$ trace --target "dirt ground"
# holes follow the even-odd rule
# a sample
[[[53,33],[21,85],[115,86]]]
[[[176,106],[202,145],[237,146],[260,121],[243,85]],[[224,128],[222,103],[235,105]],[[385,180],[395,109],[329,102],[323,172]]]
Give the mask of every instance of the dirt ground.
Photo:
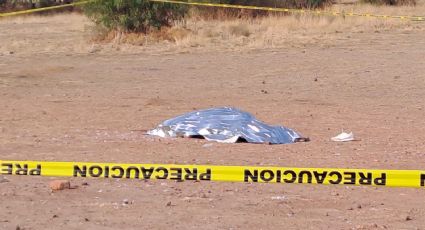
[[[406,28],[383,29],[370,32],[345,30],[335,32],[330,40],[319,37],[307,43],[289,43],[283,47],[253,48],[221,46],[213,48],[165,48],[159,44],[152,48],[103,45],[93,45],[87,41],[84,17],[74,15],[67,20],[53,22],[48,18],[43,18],[0,22],[0,158],[6,160],[84,161],[101,162],[204,164],[225,165],[248,165],[393,169],[425,169],[425,120],[425,25],[419,22]],[[169,228],[182,229],[425,229],[425,189],[403,188],[311,185],[253,184],[244,183],[149,181],[102,179],[70,179],[79,188],[51,193],[48,187],[49,178],[8,176],[0,181],[0,229],[165,229]],[[189,139],[162,139],[146,136],[140,131],[152,128],[165,119],[193,110],[216,106],[232,106],[251,112],[266,123],[285,125],[311,138],[311,142],[286,145],[226,144],[215,143],[211,146],[204,146],[208,141]],[[360,141],[345,143],[330,142],[330,138],[343,130],[352,131]]]

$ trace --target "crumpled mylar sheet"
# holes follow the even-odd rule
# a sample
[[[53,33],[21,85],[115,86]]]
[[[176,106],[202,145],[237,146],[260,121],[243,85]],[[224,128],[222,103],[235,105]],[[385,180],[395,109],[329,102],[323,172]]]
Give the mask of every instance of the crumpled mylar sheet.
[[[308,138],[304,138],[299,134],[293,130],[282,126],[270,126],[258,120],[251,114],[235,108],[225,107],[193,111],[165,121],[156,128],[148,131],[147,134],[163,137],[202,137],[210,141],[229,143],[234,143],[239,141],[253,143],[283,144],[292,143],[300,141],[308,141]]]

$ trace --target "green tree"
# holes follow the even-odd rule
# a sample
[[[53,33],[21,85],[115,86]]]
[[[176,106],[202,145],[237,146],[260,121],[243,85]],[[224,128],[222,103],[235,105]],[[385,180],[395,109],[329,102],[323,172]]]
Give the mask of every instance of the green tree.
[[[186,8],[176,4],[161,3],[151,2],[147,0],[94,0],[85,5],[84,10],[87,16],[93,20],[97,24],[103,26],[109,30],[117,30],[129,32],[141,32],[146,33],[152,28],[160,28],[164,26],[171,26],[174,21],[177,20],[182,19],[186,12]]]

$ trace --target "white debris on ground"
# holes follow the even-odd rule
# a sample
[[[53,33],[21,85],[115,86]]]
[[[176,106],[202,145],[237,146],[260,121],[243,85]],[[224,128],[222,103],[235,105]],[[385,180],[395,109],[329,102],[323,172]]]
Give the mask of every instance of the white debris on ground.
[[[354,137],[353,132],[348,133],[344,132],[340,133],[340,134],[336,136],[331,138],[332,141],[339,142],[344,142],[353,141],[354,139]]]

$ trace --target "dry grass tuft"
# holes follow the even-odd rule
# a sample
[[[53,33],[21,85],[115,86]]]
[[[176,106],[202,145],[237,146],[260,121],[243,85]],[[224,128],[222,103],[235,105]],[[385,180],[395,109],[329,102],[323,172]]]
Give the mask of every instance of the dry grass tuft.
[[[229,25],[227,29],[230,35],[231,34],[233,36],[243,36],[248,37],[251,33],[250,29],[247,24],[246,24],[236,23],[238,24]]]
[[[151,30],[148,34],[127,32],[113,31],[100,30],[97,28],[93,28],[94,32],[91,41],[99,43],[112,43],[116,45],[123,44],[128,44],[132,45],[141,46],[163,42],[165,41],[175,43],[186,38],[192,31],[182,27],[165,27],[158,30]]]

